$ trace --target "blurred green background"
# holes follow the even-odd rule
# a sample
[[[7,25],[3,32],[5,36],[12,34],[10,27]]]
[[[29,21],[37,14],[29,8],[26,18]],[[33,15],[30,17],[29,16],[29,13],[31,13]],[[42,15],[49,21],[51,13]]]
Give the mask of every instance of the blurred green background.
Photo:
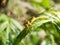
[[[0,45],[60,45],[60,0],[0,0]]]

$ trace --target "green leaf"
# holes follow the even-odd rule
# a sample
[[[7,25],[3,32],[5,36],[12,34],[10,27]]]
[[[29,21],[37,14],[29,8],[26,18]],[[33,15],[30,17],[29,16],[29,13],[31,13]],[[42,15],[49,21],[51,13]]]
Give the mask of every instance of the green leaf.
[[[12,22],[18,29],[23,30],[24,29],[23,25],[22,25],[17,21],[13,19],[11,19]]]
[[[24,37],[30,32],[30,29],[29,28],[25,28],[24,30],[20,32],[20,33],[16,38],[13,44],[14,45],[19,45],[19,44]]]
[[[39,4],[46,9],[49,9],[51,6],[49,0],[41,0],[43,1]]]
[[[16,36],[19,34],[19,30],[12,24],[11,23],[10,27],[13,32]]]
[[[58,33],[60,34],[60,29],[59,25],[55,22],[53,22],[56,28]]]
[[[7,26],[8,21],[5,22],[0,25],[0,32],[4,31],[4,30]]]

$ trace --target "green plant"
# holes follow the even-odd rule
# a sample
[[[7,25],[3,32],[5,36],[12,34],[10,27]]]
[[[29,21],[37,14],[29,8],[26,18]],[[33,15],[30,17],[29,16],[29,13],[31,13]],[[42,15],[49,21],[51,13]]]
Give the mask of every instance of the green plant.
[[[41,28],[44,29],[48,37],[47,36],[47,40],[51,41],[51,43],[50,41],[51,45],[56,45],[55,42],[59,45],[60,41],[60,25],[59,27],[60,23],[59,19],[60,20],[58,17],[57,17],[51,14],[54,14],[52,13],[51,13],[47,12],[49,13],[45,12],[45,15],[38,17],[32,21],[30,26],[29,27],[24,29],[17,37],[13,45],[18,45],[19,43],[19,41],[20,43],[22,39],[29,33],[33,30],[37,30],[37,28]],[[58,43],[56,40],[59,38]],[[52,36],[52,37],[51,38],[51,36]],[[50,37],[50,38],[49,39],[49,37]],[[55,39],[55,40],[54,41],[54,39]],[[16,41],[17,41],[17,42],[16,43]]]
[[[18,35],[21,30],[23,30],[24,27],[21,25],[15,20],[3,14],[0,14],[0,35],[1,33],[0,37],[1,37],[4,44],[5,45],[9,45],[13,43],[14,38]]]
[[[30,4],[32,4],[32,6],[36,7],[38,12],[41,13],[43,14],[41,14],[37,17],[33,18],[35,19],[29,20],[31,21],[28,27],[24,27],[23,24],[22,26],[20,22],[15,20],[15,19],[12,18],[7,16],[8,15],[2,14],[0,12],[0,44],[3,45],[35,45],[39,42],[38,41],[44,42],[46,43],[42,45],[60,45],[60,18],[59,14],[60,16],[60,11],[54,10],[52,7],[51,3],[49,1],[51,0],[42,0],[41,2],[37,0],[30,0]],[[17,15],[20,15],[21,12],[17,10],[20,10],[18,9],[19,7],[17,4],[16,7],[16,10],[14,6],[16,5],[13,5],[16,3],[13,4],[12,6],[10,3],[12,2],[8,3],[10,4],[11,7],[8,8],[11,10],[14,8],[14,9],[17,13]],[[37,34],[40,30],[41,31],[42,30],[44,30],[46,34],[46,35],[42,40],[41,37],[38,37]],[[21,15],[23,15],[22,13]],[[27,34],[27,38],[26,36]]]

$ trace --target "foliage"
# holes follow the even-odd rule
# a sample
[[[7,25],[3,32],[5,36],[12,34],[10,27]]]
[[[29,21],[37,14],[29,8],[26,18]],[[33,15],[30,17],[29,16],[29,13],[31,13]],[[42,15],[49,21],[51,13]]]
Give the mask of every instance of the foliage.
[[[0,13],[0,44],[3,45],[41,45],[39,44],[44,45],[60,45],[60,18],[59,14],[60,16],[60,11],[58,10],[53,9],[52,4],[50,2],[53,0],[38,0],[40,1],[36,0],[28,0],[30,1],[26,1],[26,4],[28,2],[29,3],[33,6],[31,7],[36,7],[37,11],[38,13],[39,11],[39,16],[31,19],[30,21],[29,19],[30,23],[29,21],[27,25],[29,26],[26,27],[25,28],[23,23],[25,22],[19,20],[18,22],[17,19],[12,18],[6,15],[8,15],[8,14],[4,14]],[[24,16],[26,18],[34,17],[35,16],[28,16],[26,17],[26,14],[23,14],[22,10],[20,8],[22,7],[19,8],[20,5],[19,0],[17,1],[18,0],[14,0],[18,2],[16,3],[17,2],[14,3],[12,2],[13,5],[11,5],[11,1],[13,0],[9,1],[9,5],[8,9],[9,7],[8,12],[12,11],[13,13],[15,13],[15,14],[11,14],[9,15],[14,15],[17,14],[16,15],[21,17],[17,17],[20,18]],[[44,31],[45,33],[40,35],[41,31]],[[16,7],[17,8],[14,7],[15,5]],[[17,11],[15,12],[13,10]]]
[[[15,20],[3,14],[0,14],[0,33],[1,35],[0,36],[2,39],[4,43],[4,45],[12,44],[13,38],[14,38],[18,35],[21,30],[23,30],[24,27],[21,25]],[[3,32],[3,33],[2,34],[2,32]]]
[[[43,30],[45,30],[46,33],[47,35],[46,36],[49,36],[49,37],[47,37],[47,40],[52,41],[50,42],[51,43],[51,45],[56,45],[54,39],[56,40],[55,38],[59,38],[60,41],[60,36],[59,36],[60,35],[60,29],[59,29],[59,25],[58,24],[59,24],[59,21],[60,19],[59,18],[52,15],[49,15],[49,13],[44,16],[45,15],[38,17],[37,18],[33,20],[33,22],[31,24],[27,29],[25,29],[18,36],[17,38],[16,41],[19,41],[14,43],[14,45],[20,44],[18,42],[20,42],[21,41],[21,37],[22,37],[22,40],[29,32],[33,30],[37,30],[37,28],[42,28]],[[51,26],[53,26],[51,27]],[[26,34],[24,35],[24,34]],[[21,35],[23,35],[21,36]],[[51,36],[53,36],[51,37]],[[51,29],[50,28],[51,28]],[[50,37],[50,38],[49,38]],[[60,43],[60,42],[59,43]]]

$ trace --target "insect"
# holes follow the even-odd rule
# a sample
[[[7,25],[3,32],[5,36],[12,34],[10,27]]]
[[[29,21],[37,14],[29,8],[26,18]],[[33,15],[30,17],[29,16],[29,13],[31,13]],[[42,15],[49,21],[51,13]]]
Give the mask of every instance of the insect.
[[[37,18],[34,17],[29,20],[26,19],[24,22],[25,22],[24,25],[26,27],[30,26],[32,22]]]

